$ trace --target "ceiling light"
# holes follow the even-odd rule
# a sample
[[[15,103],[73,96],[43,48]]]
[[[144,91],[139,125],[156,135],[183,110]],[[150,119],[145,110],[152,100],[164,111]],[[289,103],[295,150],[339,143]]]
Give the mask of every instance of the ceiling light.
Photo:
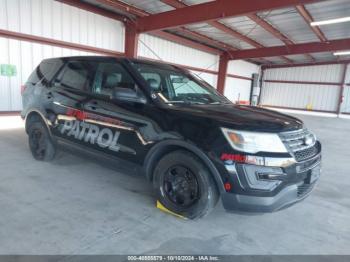
[[[342,51],[340,52],[335,52],[334,55],[337,56],[346,55],[350,55],[350,51]]]
[[[331,24],[347,22],[350,22],[350,17],[342,17],[344,18],[339,18],[326,20],[320,21],[315,21],[310,23],[311,26],[317,26]]]

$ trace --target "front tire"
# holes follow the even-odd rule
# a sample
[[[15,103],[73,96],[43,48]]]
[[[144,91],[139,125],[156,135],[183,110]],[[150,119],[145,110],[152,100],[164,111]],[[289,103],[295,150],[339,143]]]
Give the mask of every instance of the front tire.
[[[154,171],[153,185],[159,201],[169,210],[184,217],[192,219],[197,219],[205,216],[214,208],[218,200],[219,195],[215,183],[212,178],[210,173],[203,163],[193,154],[184,150],[178,150],[165,155],[158,163]]]
[[[56,148],[45,125],[40,121],[36,121],[36,122],[30,124],[29,128],[28,129],[28,133],[29,147],[33,156],[36,160],[43,161],[48,161],[52,160],[55,156],[56,150]]]

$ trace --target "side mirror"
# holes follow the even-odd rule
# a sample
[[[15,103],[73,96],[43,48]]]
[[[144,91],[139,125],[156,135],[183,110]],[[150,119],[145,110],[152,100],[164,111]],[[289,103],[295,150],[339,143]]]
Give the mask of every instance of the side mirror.
[[[133,89],[129,88],[115,87],[113,90],[112,98],[118,101],[131,102],[137,103],[141,103],[145,104],[146,102],[146,100],[144,96]]]

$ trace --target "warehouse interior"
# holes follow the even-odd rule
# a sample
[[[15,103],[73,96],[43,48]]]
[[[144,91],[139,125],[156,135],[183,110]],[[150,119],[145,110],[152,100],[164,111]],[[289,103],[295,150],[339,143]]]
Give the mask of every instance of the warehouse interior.
[[[234,5],[228,0],[0,0],[0,180],[0,254],[49,254],[58,255],[97,254],[183,254],[188,253],[226,255],[274,254],[301,255],[319,254],[324,255],[349,254],[350,232],[349,180],[347,173],[349,168],[350,92],[350,18],[350,6],[350,0],[286,0],[272,1],[237,0]],[[21,87],[35,68],[43,59],[55,57],[97,55],[136,58],[164,62],[186,68],[207,82],[234,103],[264,107],[288,113],[302,119],[323,143],[323,174],[312,195],[297,206],[275,213],[256,216],[228,213],[219,205],[213,213],[200,221],[184,221],[156,209],[151,188],[142,177],[123,173],[110,166],[66,151],[51,163],[34,162],[29,152],[23,125],[19,113],[22,109]]]

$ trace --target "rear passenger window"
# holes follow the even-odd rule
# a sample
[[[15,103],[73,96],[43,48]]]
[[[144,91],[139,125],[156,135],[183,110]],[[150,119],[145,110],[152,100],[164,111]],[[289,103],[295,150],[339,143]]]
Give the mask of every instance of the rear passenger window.
[[[86,62],[80,61],[77,61],[73,62],[68,62],[58,79],[60,83],[63,87],[67,87],[69,88],[76,89],[84,91],[90,91],[95,72],[93,63]]]
[[[94,83],[92,90],[93,93],[98,94],[109,96],[112,96],[113,89],[117,87],[122,88],[130,88],[134,89],[136,86],[135,82],[129,74],[123,67],[123,66],[117,63],[99,63],[98,65]]]

